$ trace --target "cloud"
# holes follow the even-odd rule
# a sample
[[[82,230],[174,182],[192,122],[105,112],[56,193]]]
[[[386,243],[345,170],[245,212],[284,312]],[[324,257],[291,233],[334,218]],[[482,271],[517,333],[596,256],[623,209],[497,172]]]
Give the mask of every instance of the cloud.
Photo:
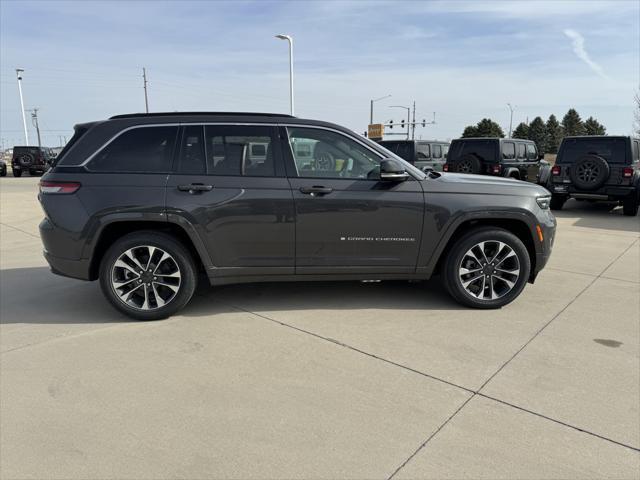
[[[585,49],[585,38],[578,32],[571,29],[565,29],[564,34],[572,40],[573,50],[577,57],[585,63],[596,73],[604,79],[610,80],[610,77],[605,74],[601,66],[592,60]]]

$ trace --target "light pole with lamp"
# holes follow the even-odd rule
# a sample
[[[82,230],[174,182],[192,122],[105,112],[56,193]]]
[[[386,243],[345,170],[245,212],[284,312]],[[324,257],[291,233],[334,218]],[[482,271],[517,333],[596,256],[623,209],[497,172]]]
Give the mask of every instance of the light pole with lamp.
[[[509,134],[509,138],[511,138],[512,134],[512,127],[513,113],[515,109],[516,108],[509,103],[507,103],[508,106],[510,110],[510,119]]]
[[[294,113],[294,108],[293,75],[293,40],[291,36],[283,34],[279,34],[274,37],[284,40],[287,40],[289,45],[289,73],[290,95],[290,113],[293,117]]]
[[[373,116],[374,102],[376,102],[384,99],[389,98],[393,95],[390,94],[379,98],[370,100],[370,124],[373,124]]]
[[[21,89],[22,74],[24,71],[24,69],[17,68],[16,70],[19,92],[21,109],[24,132],[25,140],[25,145],[29,145],[29,142],[27,126],[23,99],[22,88]]]
[[[410,138],[410,114],[411,110],[410,107],[395,105],[397,106],[391,106],[388,108],[402,108],[407,110],[407,140],[411,139]]]

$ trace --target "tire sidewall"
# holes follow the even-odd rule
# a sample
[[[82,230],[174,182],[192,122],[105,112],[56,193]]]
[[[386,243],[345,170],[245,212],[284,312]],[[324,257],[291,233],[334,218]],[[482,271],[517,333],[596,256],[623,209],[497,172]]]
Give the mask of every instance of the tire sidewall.
[[[104,295],[115,308],[126,315],[137,320],[156,320],[166,318],[181,310],[190,300],[196,288],[197,278],[194,263],[190,253],[173,236],[155,232],[129,234],[115,242],[107,251],[101,261],[99,274],[100,284]],[[154,310],[144,311],[127,306],[119,299],[111,284],[111,274],[114,263],[123,252],[131,248],[144,245],[158,247],[173,256],[180,269],[181,275],[180,289],[172,301],[165,306]]]
[[[446,261],[444,275],[445,285],[450,294],[461,303],[472,307],[489,309],[502,307],[510,303],[518,297],[526,285],[530,274],[531,262],[527,248],[519,238],[507,230],[494,228],[482,228],[470,232],[458,240],[450,251]],[[493,300],[480,300],[470,295],[461,284],[458,272],[463,256],[471,247],[482,241],[500,241],[507,244],[517,254],[520,265],[520,275],[511,291],[499,299]]]

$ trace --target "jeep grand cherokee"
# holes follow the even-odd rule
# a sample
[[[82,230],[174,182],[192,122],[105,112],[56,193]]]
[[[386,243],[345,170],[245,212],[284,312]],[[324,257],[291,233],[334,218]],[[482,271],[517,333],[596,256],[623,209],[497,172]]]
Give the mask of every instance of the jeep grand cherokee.
[[[477,308],[498,308],[514,300],[542,269],[550,256],[556,223],[549,209],[550,194],[540,186],[497,178],[434,172],[427,175],[377,144],[335,124],[273,114],[169,113],[120,115],[104,121],[81,124],[51,170],[41,180],[39,198],[46,215],[40,226],[47,261],[55,273],[86,280],[99,280],[106,298],[120,311],[139,320],[169,317],[187,304],[194,291],[199,272],[205,273],[211,285],[264,281],[426,279],[439,272],[449,293],[460,303]]]

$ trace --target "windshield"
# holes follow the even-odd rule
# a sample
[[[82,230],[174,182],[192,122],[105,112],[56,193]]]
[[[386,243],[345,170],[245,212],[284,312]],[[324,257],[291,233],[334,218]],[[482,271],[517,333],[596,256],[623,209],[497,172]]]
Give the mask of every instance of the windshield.
[[[583,137],[585,138],[565,139],[563,142],[562,154],[557,158],[557,163],[570,163],[574,162],[579,158],[586,155],[596,155],[601,157],[609,163],[625,163],[626,157],[626,143],[624,138],[593,138]]]

